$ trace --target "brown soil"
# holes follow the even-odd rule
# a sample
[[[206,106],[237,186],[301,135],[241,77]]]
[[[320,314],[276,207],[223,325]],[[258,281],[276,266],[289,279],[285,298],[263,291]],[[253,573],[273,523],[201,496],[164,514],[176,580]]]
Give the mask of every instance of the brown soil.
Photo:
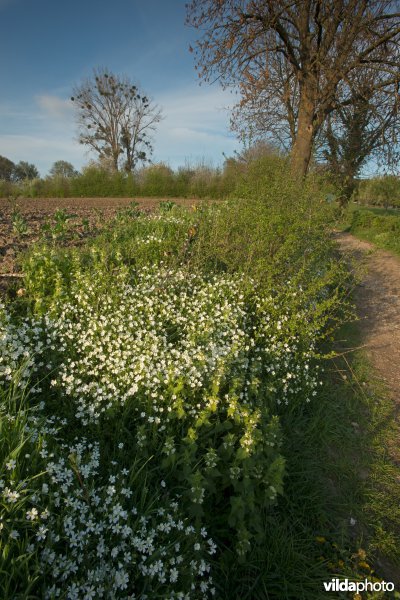
[[[356,288],[355,300],[359,317],[361,321],[361,331],[363,343],[377,374],[385,384],[394,401],[400,406],[400,259],[388,252],[377,249],[369,242],[362,241],[347,233],[335,234],[342,250],[349,253],[365,266],[365,271],[360,284]]]
[[[0,198],[0,289],[18,277],[18,254],[38,240],[51,234],[45,232],[46,224],[53,228],[56,222],[54,215],[57,210],[65,211],[69,217],[67,223],[64,239],[57,242],[64,245],[79,245],[83,240],[99,231],[104,223],[111,218],[120,210],[127,207],[133,202],[138,202],[140,210],[149,211],[153,210],[161,202],[161,198],[19,198],[14,201],[4,198]],[[190,206],[200,201],[194,199],[168,198],[178,204]]]

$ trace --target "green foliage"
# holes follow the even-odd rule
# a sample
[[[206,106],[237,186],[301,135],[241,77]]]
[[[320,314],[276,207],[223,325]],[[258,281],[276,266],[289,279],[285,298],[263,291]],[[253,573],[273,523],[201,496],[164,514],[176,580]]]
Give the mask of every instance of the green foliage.
[[[132,173],[116,172],[99,164],[91,164],[82,170],[82,174],[62,175],[71,172],[62,165],[44,179],[34,178],[12,183],[0,179],[0,194],[6,196],[12,193],[26,197],[130,197],[134,196],[155,197],[191,197],[220,199],[229,195],[235,187],[245,166],[234,159],[229,159],[222,171],[202,164],[196,166],[181,168],[174,172],[171,168],[162,163],[150,165]]]
[[[122,490],[132,494],[132,503],[155,531],[174,497],[178,506],[175,520],[194,525],[188,539],[174,528],[160,533],[160,546],[169,558],[178,542],[185,561],[181,589],[187,590],[202,578],[193,572],[201,551],[210,563],[218,598],[318,598],[322,580],[331,578],[324,562],[319,562],[315,534],[334,531],[337,512],[329,513],[324,465],[330,454],[323,442],[331,443],[347,407],[321,392],[319,365],[323,338],[345,311],[343,299],[347,279],[328,238],[332,209],[327,205],[325,183],[310,177],[302,185],[290,179],[284,159],[271,155],[255,161],[230,160],[222,172],[180,170],[176,174],[164,166],[147,168],[147,190],[173,196],[179,188],[207,195],[235,189],[232,199],[186,210],[166,200],[152,216],[141,213],[135,204],[121,211],[98,236],[76,249],[62,249],[56,245],[69,226],[67,213],[60,213],[48,240],[30,249],[23,259],[25,295],[13,306],[0,345],[12,372],[25,357],[30,361],[27,373],[42,390],[32,394],[30,405],[43,401],[41,415],[51,420],[45,439],[63,478],[50,485],[49,499],[40,498],[52,513],[49,529],[60,534],[61,542],[45,541],[48,549],[78,565],[67,576],[83,588],[98,562],[96,533],[88,522],[100,523],[116,548],[119,533],[104,525],[101,509],[120,504],[129,514],[127,525],[136,533],[140,524]],[[144,190],[145,179],[120,177],[92,167],[67,185],[88,184],[88,191],[104,185],[123,192],[128,184]],[[136,588],[155,598],[172,597],[172,579],[160,583],[143,575],[133,559],[128,573]],[[42,568],[37,596],[51,580],[67,589],[54,568]],[[85,552],[74,553],[67,523],[75,527]],[[100,453],[99,468],[84,477],[96,447]],[[29,571],[37,575],[42,547],[31,554],[37,562]],[[94,492],[99,503],[87,512],[87,497]],[[108,558],[112,574],[119,570],[117,559]],[[63,480],[72,482],[66,493],[58,488]],[[110,594],[113,578],[107,577],[105,594]],[[203,527],[214,541],[204,542]],[[59,507],[54,504],[55,493],[61,494]],[[110,484],[116,488],[110,505]],[[161,550],[150,558],[163,560]],[[120,469],[128,473],[120,484]]]
[[[15,205],[12,212],[11,217],[13,232],[18,236],[22,236],[28,233],[29,229],[28,225],[26,221],[22,215],[20,210]]]
[[[368,210],[356,210],[352,213],[349,230],[356,235],[373,243],[378,247],[392,251],[400,255],[400,216],[387,214],[388,215],[378,214]]]
[[[150,217],[137,210],[137,205],[133,202],[130,207],[122,209],[97,238],[88,241],[87,245],[79,249],[67,248],[60,248],[57,243],[65,235],[69,216],[58,210],[59,218],[54,225],[48,225],[44,232],[51,243],[39,243],[26,253],[21,265],[25,275],[24,284],[28,292],[28,297],[33,304],[35,312],[41,312],[50,307],[56,298],[70,292],[71,284],[81,273],[90,273],[103,282],[104,289],[112,289],[115,277],[133,277],[136,270],[146,265],[178,265],[181,261],[183,252],[190,242],[191,213],[169,203],[160,206],[160,214]],[[163,215],[168,206],[167,215]]]
[[[70,192],[71,196],[108,197],[106,196],[124,197],[128,197],[135,194],[135,183],[132,175],[128,175],[120,172],[111,172],[100,168],[96,166],[90,166],[82,170],[82,175],[72,179],[70,186]]]
[[[67,161],[59,160],[54,162],[48,174],[52,177],[56,177],[67,178],[74,177],[78,175],[78,173],[75,169],[72,164]]]
[[[39,172],[34,164],[29,163],[25,161],[21,161],[15,165],[13,172],[13,180],[17,181],[32,180],[39,177]]]
[[[172,597],[174,587],[186,592],[190,589],[194,599],[202,597],[196,588],[208,580],[209,566],[206,562],[212,543],[205,530],[200,535],[179,508],[178,504],[148,488],[152,467],[138,457],[129,456],[121,440],[110,452],[118,462],[107,460],[103,455],[107,448],[107,436],[98,431],[92,443],[87,442],[87,431],[79,442],[65,443],[68,434],[57,416],[44,415],[33,390],[24,383],[18,370],[0,384],[0,538],[0,593],[2,599],[28,598],[37,599],[65,592],[69,597],[80,592],[81,597],[96,591],[96,598],[122,597],[128,578],[135,589],[148,592],[155,598]],[[140,567],[142,558],[158,569],[161,559],[171,568],[170,577],[155,578]],[[200,559],[207,570],[197,572],[192,563]],[[123,551],[118,557],[113,553],[120,544]]]
[[[16,188],[14,184],[10,181],[3,179],[0,178],[0,197],[8,197],[12,195],[16,192]]]
[[[389,207],[396,207],[400,208],[400,178],[394,175],[386,175],[363,180],[361,180],[358,185],[357,190],[352,199],[362,204]]]
[[[146,196],[162,197],[174,195],[173,176],[173,171],[166,165],[160,163],[158,164],[152,165],[142,169],[140,174],[141,192]]]
[[[47,221],[42,225],[41,230],[42,234],[45,238],[54,240],[52,242],[60,242],[65,240],[69,231],[69,220],[77,215],[72,214],[68,214],[64,209],[58,209],[54,212],[53,219],[53,224]]]
[[[13,173],[15,168],[15,164],[9,159],[3,156],[0,156],[0,183],[9,182],[12,180]]]
[[[218,369],[202,376],[202,387],[196,386],[191,372],[174,377],[159,374],[158,396],[161,400],[151,400],[144,385],[126,403],[115,401],[99,420],[99,430],[123,428],[132,439],[130,443],[135,447],[134,454],[146,458],[153,456],[162,457],[157,477],[166,481],[169,489],[174,489],[181,494],[181,503],[190,515],[209,530],[216,540],[226,538],[230,528],[237,536],[237,552],[245,556],[253,539],[263,542],[262,516],[281,490],[284,461],[279,453],[280,433],[278,419],[270,414],[274,396],[272,389],[278,374],[271,376],[258,365],[256,354],[263,351],[264,328],[261,307],[259,317],[248,315],[246,320],[258,334],[247,351],[243,343],[235,342],[230,353],[218,362]],[[197,373],[202,373],[201,362],[220,335],[219,306],[226,305],[240,294],[235,279],[186,282],[169,269],[165,283],[160,276],[150,272],[146,277],[154,280],[158,291],[153,295],[149,289],[146,299],[150,308],[141,307],[136,300],[138,323],[149,320],[150,332],[143,328],[141,335],[143,341],[151,334],[152,354],[157,353],[157,337],[167,329],[169,354],[179,353],[185,348],[193,348],[192,352],[199,355],[195,362]],[[107,337],[114,339],[111,315],[118,315],[119,322],[129,328],[127,319],[131,309],[124,299],[135,290],[124,287],[122,280],[111,296],[102,281],[94,285],[92,276],[85,275],[78,278],[71,291],[74,301],[73,309],[62,299],[53,304],[53,317],[79,323],[76,339],[69,333],[65,340],[61,359],[84,365],[91,359],[90,329],[94,322],[108,322]],[[116,355],[111,354],[102,368],[103,380],[110,375],[121,396],[125,395],[117,376]],[[151,405],[160,402],[161,428],[154,425],[154,412]],[[226,336],[230,336],[229,327],[234,318],[227,309],[223,328]],[[171,297],[176,305],[170,303],[168,315],[162,312],[162,301]],[[80,380],[91,386],[90,370],[79,374]],[[185,309],[179,300],[183,295],[192,299]],[[152,320],[153,306],[160,320],[157,325]],[[87,352],[80,347],[82,334],[86,339]],[[209,321],[205,328],[199,327],[206,314]],[[254,299],[243,304],[245,310],[254,305]],[[142,356],[146,361],[147,347],[142,345]],[[213,524],[209,519],[209,515],[219,513]],[[290,341],[287,331],[281,339]],[[253,334],[245,328],[250,341]],[[142,417],[148,415],[150,426]],[[120,350],[126,355],[129,346]],[[82,296],[81,289],[89,290]],[[168,406],[167,416],[162,414]],[[136,286],[142,286],[140,278]],[[184,325],[186,319],[191,325]]]
[[[24,284],[35,307],[35,309],[38,313],[43,312],[50,302],[61,295],[63,290],[71,278],[71,252],[65,251],[66,252],[59,251],[54,247],[38,244],[25,259],[23,265],[25,275]]]
[[[0,387],[0,470],[2,486],[2,498],[0,502],[0,596],[5,599],[21,597],[30,597],[41,575],[37,557],[29,548],[30,539],[35,533],[35,525],[26,519],[26,511],[31,507],[30,498],[38,484],[43,478],[43,465],[39,454],[40,438],[33,441],[29,429],[30,419],[37,416],[36,411],[30,407],[28,401],[29,389],[21,380],[22,365],[20,370],[15,371],[8,385]]]
[[[323,181],[310,177],[302,184],[289,176],[287,162],[282,158],[272,156],[253,161],[242,174],[241,184],[236,188],[234,197],[225,202],[216,204],[199,214],[198,230],[191,249],[190,261],[196,268],[232,272],[246,273],[268,289],[283,289],[282,296],[294,305],[296,301],[285,288],[287,281],[303,290],[303,295],[309,296],[310,305],[317,309],[311,311],[321,323],[333,318],[336,308],[343,308],[343,285],[347,277],[345,266],[335,259],[333,242],[329,241],[329,230],[333,223],[334,209],[325,202],[326,192]]]

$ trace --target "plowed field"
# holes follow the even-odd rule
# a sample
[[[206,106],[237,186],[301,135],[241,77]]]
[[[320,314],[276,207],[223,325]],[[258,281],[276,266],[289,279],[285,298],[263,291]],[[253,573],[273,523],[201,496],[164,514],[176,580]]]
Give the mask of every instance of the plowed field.
[[[133,202],[138,202],[140,210],[149,211],[153,210],[162,199],[157,198],[19,198],[14,201],[4,198],[0,198],[0,287],[6,283],[8,279],[18,277],[18,254],[41,238],[51,237],[54,233],[54,228],[60,227],[66,235],[57,235],[57,243],[68,245],[78,245],[86,238],[100,230],[103,224],[123,208],[128,207]],[[167,198],[178,204],[190,206],[199,201],[191,199]]]

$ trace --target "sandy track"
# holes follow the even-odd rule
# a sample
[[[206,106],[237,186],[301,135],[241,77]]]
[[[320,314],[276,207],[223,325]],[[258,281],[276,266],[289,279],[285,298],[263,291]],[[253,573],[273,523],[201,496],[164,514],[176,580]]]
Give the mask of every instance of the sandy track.
[[[363,344],[377,373],[386,385],[389,392],[397,404],[400,405],[400,259],[388,252],[375,248],[372,244],[362,241],[347,233],[336,234],[336,238],[342,250],[351,254],[366,267],[361,283],[356,289],[355,300],[360,321]]]

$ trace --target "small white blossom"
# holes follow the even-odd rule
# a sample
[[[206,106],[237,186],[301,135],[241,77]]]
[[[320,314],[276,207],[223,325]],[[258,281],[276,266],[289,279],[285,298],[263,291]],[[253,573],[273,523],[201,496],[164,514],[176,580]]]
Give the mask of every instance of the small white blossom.
[[[32,509],[26,512],[26,519],[28,520],[32,520],[32,521],[38,518],[38,511],[34,506]]]

